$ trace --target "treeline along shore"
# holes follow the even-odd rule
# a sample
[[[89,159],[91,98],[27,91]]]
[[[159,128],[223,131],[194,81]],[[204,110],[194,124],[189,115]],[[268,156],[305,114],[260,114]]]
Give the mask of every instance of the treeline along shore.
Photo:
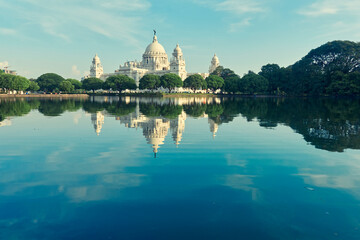
[[[0,98],[7,98],[11,97],[20,98],[45,98],[49,99],[54,98],[87,98],[90,96],[87,94],[10,94],[12,95],[6,94],[0,94]]]
[[[220,66],[205,79],[200,75],[196,74],[190,76],[183,81],[178,75],[169,73],[162,76],[148,74],[141,78],[137,87],[135,80],[125,75],[116,75],[108,77],[105,81],[97,78],[87,78],[81,81],[74,79],[65,79],[56,73],[46,73],[35,79],[28,79],[24,77],[5,74],[0,71],[0,93],[6,94],[23,93],[31,94],[41,93],[33,96],[41,96],[45,93],[60,94],[82,94],[100,92],[104,94],[153,94],[157,95],[180,94],[185,95],[194,93],[248,96],[255,95],[274,96],[360,96],[360,43],[348,41],[332,41],[312,50],[299,61],[287,67],[281,67],[276,64],[265,64],[258,73],[250,71],[241,77],[231,69]]]

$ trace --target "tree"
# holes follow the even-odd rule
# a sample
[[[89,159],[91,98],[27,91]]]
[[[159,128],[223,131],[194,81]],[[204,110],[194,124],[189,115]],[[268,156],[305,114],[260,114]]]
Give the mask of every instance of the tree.
[[[162,87],[167,88],[171,91],[175,89],[177,87],[182,87],[183,85],[183,83],[181,79],[177,74],[169,73],[168,74],[164,74],[164,75],[160,77],[161,85]]]
[[[276,64],[267,64],[261,68],[261,72],[259,72],[259,75],[262,76],[268,80],[269,84],[269,92],[273,93],[277,91],[277,89],[282,89],[284,84],[283,82],[283,78],[282,69]]]
[[[251,71],[249,71],[248,74],[244,75],[239,82],[239,90],[244,93],[248,93],[252,94],[257,93],[263,93],[267,91],[268,87],[268,80],[262,76],[255,73]]]
[[[68,93],[74,91],[75,88],[70,81],[66,80],[62,82],[61,81],[59,88],[60,90],[65,92]]]
[[[136,84],[135,80],[125,75],[117,75],[113,76],[110,76],[110,77],[106,79],[105,84],[106,88],[109,89],[120,91],[127,90],[125,89],[133,90],[131,89],[136,89]]]
[[[216,75],[211,75],[205,79],[207,84],[207,88],[208,88],[214,92],[215,91],[218,89],[221,89],[224,85],[224,80],[223,78]]]
[[[71,83],[74,87],[74,89],[81,89],[82,87],[82,82],[78,81],[79,80],[68,78],[70,79],[66,79],[66,81],[72,82]]]
[[[336,71],[331,77],[331,83],[327,88],[326,90],[328,94],[335,95],[356,95],[360,94],[360,74],[359,72],[355,72],[347,74],[344,74],[344,73],[340,71]]]
[[[27,90],[34,92],[39,90],[40,88],[38,84],[34,81],[30,81],[30,82],[29,86]]]
[[[197,74],[195,74],[188,77],[184,80],[184,87],[192,89],[195,93],[195,90],[205,87],[206,89],[206,83],[204,79],[201,75]]]
[[[160,87],[160,77],[158,75],[148,74],[147,74],[140,79],[139,84],[139,88],[142,89],[158,89],[156,88]]]
[[[20,91],[26,90],[29,86],[30,82],[27,78],[20,76],[13,75],[9,74],[2,74],[0,77],[0,88],[11,90],[15,90]]]
[[[15,76],[14,81],[14,87],[13,89],[18,91],[22,91],[26,90],[29,86],[30,82],[27,78],[20,76]]]
[[[82,87],[86,90],[90,91],[90,90],[94,91],[103,88],[103,86],[104,82],[101,79],[93,77],[91,78],[87,78],[82,81]]]
[[[63,80],[64,82],[64,78],[57,74],[53,73],[46,73],[37,78],[37,80],[36,81],[39,86],[41,90],[46,91],[50,91],[50,92],[56,89],[57,87],[58,89],[60,84]]]
[[[233,94],[239,91],[239,85],[240,77],[236,75],[232,75],[234,76],[228,77],[225,79],[224,80],[224,85],[223,90],[224,88],[225,92]]]
[[[290,84],[289,90],[292,94],[305,95],[321,95],[330,91],[328,89],[332,82],[332,76],[338,71],[348,74],[354,72],[360,72],[360,43],[358,43],[347,41],[332,41],[334,42],[329,42],[317,48],[312,50],[304,57],[290,67],[291,71],[290,77],[288,78],[289,86]],[[335,89],[335,84],[331,88]]]
[[[221,76],[222,71],[223,73],[224,67],[223,66],[219,66],[211,73],[209,74],[212,75]]]

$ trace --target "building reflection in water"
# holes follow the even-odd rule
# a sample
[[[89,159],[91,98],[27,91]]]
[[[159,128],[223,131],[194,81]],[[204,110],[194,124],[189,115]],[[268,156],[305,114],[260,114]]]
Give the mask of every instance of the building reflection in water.
[[[104,115],[101,111],[97,111],[99,112],[93,113],[91,115],[91,120],[94,127],[95,131],[97,135],[98,136],[99,136],[102,128],[102,126],[104,123]]]
[[[220,102],[220,99],[214,98],[178,98],[174,99],[150,98],[137,98],[123,97],[122,102],[127,104],[136,103],[135,111],[127,115],[114,117],[127,128],[133,128],[137,129],[140,128],[143,130],[143,134],[146,139],[148,144],[152,145],[154,156],[158,153],[160,146],[164,144],[166,136],[171,132],[172,138],[177,148],[180,145],[185,128],[185,123],[187,116],[183,109],[177,117],[171,119],[161,116],[152,116],[150,117],[145,115],[140,112],[140,103],[149,104],[153,104],[161,106],[172,104],[177,106],[197,104],[203,104],[216,103]],[[104,123],[104,116],[109,114],[105,111],[99,111],[91,114],[91,121],[97,135],[100,135],[101,130]],[[208,121],[213,138],[215,138],[218,128],[218,124],[213,120],[209,118],[207,114],[203,114],[200,118],[208,118]],[[113,99],[101,99],[102,103],[107,102],[111,103]],[[93,99],[95,103],[99,99]]]
[[[186,113],[184,111],[178,116],[174,119],[169,119],[162,117],[148,117],[140,113],[139,108],[139,104],[137,104],[136,110],[132,113],[124,116],[116,117],[116,120],[119,120],[121,124],[125,124],[125,127],[132,128],[142,128],[144,137],[146,138],[148,144],[152,145],[155,158],[160,146],[164,144],[165,138],[168,134],[170,128],[175,145],[179,145],[185,128]]]

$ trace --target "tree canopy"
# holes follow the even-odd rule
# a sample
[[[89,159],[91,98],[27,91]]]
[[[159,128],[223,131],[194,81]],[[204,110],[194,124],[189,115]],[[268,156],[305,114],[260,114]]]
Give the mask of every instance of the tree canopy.
[[[70,79],[66,79],[66,81],[72,82],[71,83],[74,87],[74,89],[81,89],[82,87],[82,82],[75,79],[74,79],[68,78]]]
[[[159,75],[147,74],[140,79],[139,84],[139,88],[142,89],[156,89],[160,87],[160,83],[161,83]]]
[[[40,88],[38,84],[34,81],[30,81],[29,86],[27,90],[31,91],[35,92],[33,91],[38,91]]]
[[[90,91],[90,90],[94,91],[95,90],[102,89],[104,84],[104,83],[101,79],[93,77],[91,78],[87,78],[82,81],[82,87],[86,90]]]
[[[236,75],[232,75],[234,76],[227,77],[224,81],[224,85],[223,90],[224,88],[225,92],[233,94],[239,91],[239,85],[240,77]]]
[[[239,80],[241,81],[238,81],[239,86],[238,88],[240,92],[244,93],[248,93],[252,94],[257,93],[263,93],[267,91],[268,87],[268,80],[262,76],[250,71]]]
[[[215,75],[211,75],[205,79],[207,84],[207,88],[213,91],[215,91],[222,88],[224,85],[224,79],[222,77]]]
[[[23,91],[27,89],[29,87],[30,83],[30,82],[27,78],[20,76],[8,74],[1,74],[0,77],[0,88],[11,90]]]
[[[46,91],[53,91],[57,88],[59,88],[60,83],[65,80],[64,79],[64,78],[57,74],[53,73],[46,73],[37,78],[37,80],[36,81],[39,86],[41,90]]]
[[[206,89],[206,83],[204,79],[201,75],[197,74],[195,74],[190,76],[185,79],[183,85],[184,87],[192,89],[194,91],[198,89]]]
[[[122,91],[127,89],[132,90],[136,89],[136,84],[135,80],[125,75],[113,75],[115,76],[111,76],[105,80],[105,88],[119,91]]]
[[[70,92],[74,91],[75,88],[69,80],[64,80],[66,81],[61,82],[59,86],[59,88],[62,92],[63,91],[67,93],[71,93]]]
[[[168,74],[164,74],[164,75],[160,77],[161,85],[162,87],[167,88],[171,91],[177,87],[182,87],[183,85],[183,83],[181,79],[177,74],[169,73]]]

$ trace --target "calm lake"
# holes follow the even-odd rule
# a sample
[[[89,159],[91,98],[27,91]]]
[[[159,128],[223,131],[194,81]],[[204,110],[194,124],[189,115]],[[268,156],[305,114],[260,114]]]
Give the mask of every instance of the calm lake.
[[[299,239],[303,240],[360,239],[360,99],[238,98],[145,98],[93,97],[88,100],[32,99],[0,99],[0,239],[228,239]]]

